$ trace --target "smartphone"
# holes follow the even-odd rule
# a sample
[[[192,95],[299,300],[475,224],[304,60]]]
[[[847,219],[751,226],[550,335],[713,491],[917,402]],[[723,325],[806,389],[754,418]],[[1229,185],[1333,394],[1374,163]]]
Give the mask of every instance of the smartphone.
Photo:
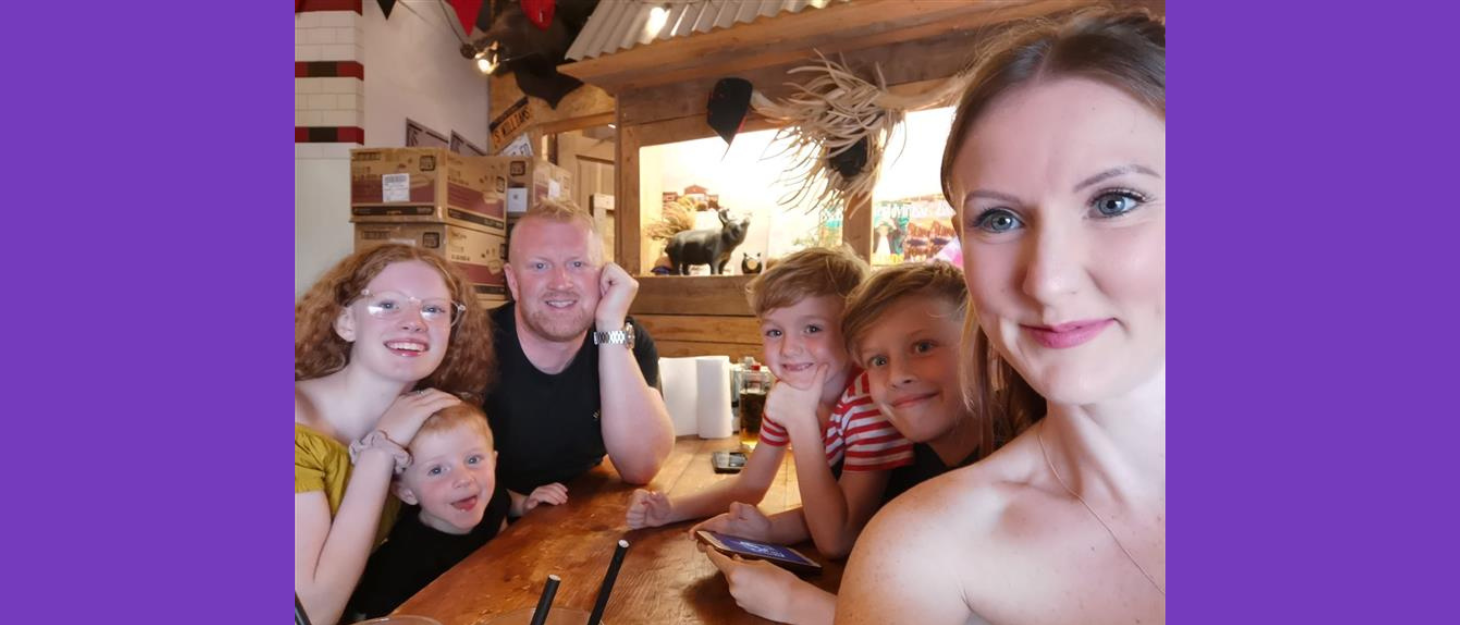
[[[819,574],[823,568],[819,564],[797,551],[788,547],[755,541],[705,530],[701,530],[696,533],[696,538],[701,542],[727,555],[739,555],[745,558],[763,560],[797,573],[812,575]]]
[[[747,458],[744,453],[736,451],[717,451],[712,453],[712,463],[716,473],[739,473],[745,466]]]

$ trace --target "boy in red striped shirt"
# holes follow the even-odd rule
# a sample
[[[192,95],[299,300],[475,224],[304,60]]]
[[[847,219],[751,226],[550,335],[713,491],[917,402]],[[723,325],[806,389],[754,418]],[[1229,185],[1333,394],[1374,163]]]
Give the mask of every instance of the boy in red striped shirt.
[[[626,517],[630,528],[651,527],[733,511],[733,503],[756,505],[765,496],[790,443],[804,507],[772,516],[740,515],[757,522],[735,524],[736,536],[782,544],[795,544],[811,538],[822,555],[837,558],[847,555],[861,530],[880,505],[890,470],[912,462],[912,446],[885,418],[869,396],[866,375],[852,365],[839,329],[846,296],[868,276],[868,266],[847,249],[814,248],[791,254],[749,284],[749,302],[761,324],[765,360],[779,380],[767,397],[760,441],[740,474],[697,493],[672,499],[667,494],[640,489],[633,494]],[[707,529],[725,524],[718,518]]]

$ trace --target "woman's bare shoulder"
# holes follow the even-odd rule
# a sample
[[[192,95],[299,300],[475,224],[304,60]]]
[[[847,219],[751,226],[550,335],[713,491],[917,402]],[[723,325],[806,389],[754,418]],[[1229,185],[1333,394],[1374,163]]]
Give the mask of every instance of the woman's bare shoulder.
[[[1019,501],[1025,485],[1019,480],[1018,464],[995,456],[928,481],[899,496],[878,512],[860,537],[849,562],[838,611],[838,622],[860,623],[885,622],[916,613],[923,622],[965,622],[976,610],[968,588],[985,586],[998,569],[997,562],[1006,559],[1007,548],[993,538],[1003,532],[1008,509]],[[865,590],[877,589],[873,597],[854,600],[847,605],[860,616],[841,613],[841,603],[847,601],[849,588],[854,596]]]
[[[901,495],[879,511],[858,542],[848,571],[854,589],[892,587],[907,600],[859,602],[857,607],[880,619],[907,610],[929,617],[928,622],[960,622],[997,605],[997,597],[990,599],[987,589],[1002,587],[1000,580],[1019,562],[1022,552],[1040,538],[1026,533],[1020,527],[1043,494],[1031,480],[1035,474],[1029,448],[1017,439],[984,460],[926,482]]]

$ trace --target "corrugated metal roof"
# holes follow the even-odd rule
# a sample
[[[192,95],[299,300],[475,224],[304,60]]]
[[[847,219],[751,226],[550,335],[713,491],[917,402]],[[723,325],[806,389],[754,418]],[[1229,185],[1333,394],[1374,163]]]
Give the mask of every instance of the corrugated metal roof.
[[[819,9],[835,2],[846,2],[850,0],[602,0],[568,51],[567,58],[574,61],[598,57],[651,42],[683,37],[751,22],[759,18],[799,12],[809,7]]]

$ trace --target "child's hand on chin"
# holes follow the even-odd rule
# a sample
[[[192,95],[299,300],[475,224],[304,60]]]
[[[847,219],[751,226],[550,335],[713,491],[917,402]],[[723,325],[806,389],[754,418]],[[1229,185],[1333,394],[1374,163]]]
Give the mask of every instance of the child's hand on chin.
[[[765,413],[768,417],[785,427],[792,435],[794,441],[799,433],[804,433],[819,439],[821,427],[817,419],[817,412],[824,386],[829,374],[829,365],[822,364],[817,366],[809,383],[804,385],[797,385],[783,379],[775,384],[767,395]]]

